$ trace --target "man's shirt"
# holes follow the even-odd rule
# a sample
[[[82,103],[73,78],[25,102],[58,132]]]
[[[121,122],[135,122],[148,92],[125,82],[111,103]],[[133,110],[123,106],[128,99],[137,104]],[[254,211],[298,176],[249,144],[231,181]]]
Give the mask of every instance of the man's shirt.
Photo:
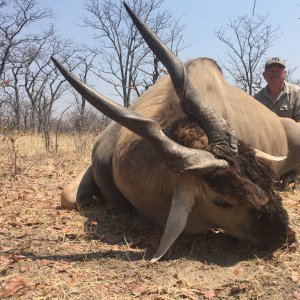
[[[253,96],[256,99],[267,107],[281,117],[293,118],[296,122],[300,122],[300,88],[299,86],[288,83],[285,80],[284,84],[284,88],[276,99],[273,101],[269,92],[268,86],[267,86]]]

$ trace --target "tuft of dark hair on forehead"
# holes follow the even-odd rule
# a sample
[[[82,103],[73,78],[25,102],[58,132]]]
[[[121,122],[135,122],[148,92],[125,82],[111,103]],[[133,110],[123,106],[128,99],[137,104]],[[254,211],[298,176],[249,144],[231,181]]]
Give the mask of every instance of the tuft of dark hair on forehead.
[[[274,171],[271,166],[267,164],[264,160],[256,157],[254,151],[251,147],[240,141],[238,144],[238,155],[231,157],[227,158],[234,170],[241,176],[249,178],[252,182],[256,184],[263,190],[269,194],[273,192],[274,186],[274,182],[276,175]]]
[[[256,158],[254,150],[250,147],[239,141],[238,148],[238,154],[225,157],[223,155],[222,158],[227,160],[230,164],[229,168],[205,175],[203,178],[212,188],[226,197],[226,196],[234,198],[241,203],[241,201],[246,205],[258,208],[263,206],[265,203],[260,201],[267,197],[270,203],[279,200],[274,191],[274,185],[275,173],[272,168],[261,159]]]

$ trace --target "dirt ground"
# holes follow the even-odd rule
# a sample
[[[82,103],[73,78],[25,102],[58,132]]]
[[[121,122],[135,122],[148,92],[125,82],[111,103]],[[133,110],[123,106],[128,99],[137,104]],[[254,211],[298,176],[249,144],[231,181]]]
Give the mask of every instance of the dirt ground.
[[[62,139],[57,153],[47,153],[43,151],[42,142],[31,136],[18,138],[15,142],[15,157],[12,148],[14,142],[0,138],[0,298],[11,299],[179,299],[262,299],[267,300],[300,299],[300,258],[299,249],[293,253],[284,249],[278,250],[274,253],[263,252],[245,241],[240,241],[221,232],[209,232],[194,236],[182,235],[163,259],[157,263],[150,265],[149,260],[157,247],[162,231],[147,226],[132,212],[124,212],[101,199],[95,208],[84,216],[75,211],[61,210],[60,205],[60,195],[63,185],[71,181],[89,163],[90,149],[86,149],[86,155],[80,155],[72,137]],[[289,213],[291,227],[300,238],[300,191],[288,191],[282,193],[284,204]]]

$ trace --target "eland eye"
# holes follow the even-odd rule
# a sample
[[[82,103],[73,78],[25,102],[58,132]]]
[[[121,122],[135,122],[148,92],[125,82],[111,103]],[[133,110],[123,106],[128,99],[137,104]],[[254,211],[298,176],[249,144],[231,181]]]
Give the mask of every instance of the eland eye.
[[[223,199],[221,198],[217,198],[219,199],[215,199],[213,202],[215,205],[223,208],[230,208],[234,206],[230,204]]]

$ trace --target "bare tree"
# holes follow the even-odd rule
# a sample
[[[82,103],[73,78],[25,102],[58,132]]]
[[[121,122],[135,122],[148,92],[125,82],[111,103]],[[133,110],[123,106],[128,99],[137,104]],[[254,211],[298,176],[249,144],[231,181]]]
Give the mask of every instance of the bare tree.
[[[7,104],[11,109],[13,113],[14,117],[14,123],[15,121],[14,127],[18,129],[18,131],[21,131],[21,114],[22,116],[21,110],[22,102],[21,91],[20,75],[22,72],[22,67],[19,63],[15,65],[13,61],[11,64],[11,70],[12,78],[11,80],[7,80],[6,83],[3,87],[4,93],[6,94]]]
[[[122,97],[125,107],[129,106],[134,96],[139,95],[159,78],[162,74],[163,67],[153,55],[139,34],[125,10],[121,1],[113,0],[99,1],[101,0],[89,0],[83,5],[90,16],[84,18],[84,26],[92,27],[95,31],[95,38],[100,42],[101,58],[101,64],[98,75],[113,86],[118,95]],[[145,21],[160,38],[176,53],[181,49],[183,27],[179,25],[179,20],[174,20],[169,13],[160,11],[161,4],[164,0],[131,0],[127,2],[144,22]]]
[[[5,67],[8,62],[13,60],[13,56],[12,53],[15,48],[20,47],[27,42],[37,42],[39,38],[37,35],[32,33],[28,34],[23,34],[28,27],[35,22],[47,18],[52,17],[52,11],[49,9],[42,9],[38,8],[35,0],[17,0],[5,1],[1,0],[1,5],[2,7],[0,13],[0,81],[2,78]]]
[[[246,91],[251,95],[262,87],[262,79],[261,75],[263,67],[262,63],[265,59],[266,52],[270,48],[272,44],[279,36],[279,27],[274,27],[268,24],[267,23],[267,16],[252,16],[254,17],[242,16],[244,17],[239,17],[235,20],[230,20],[226,27],[219,29],[216,33],[217,38],[227,46],[226,58],[223,66],[233,79],[236,85]]]
[[[25,51],[26,55],[24,59],[25,70],[24,73],[24,87],[32,108],[31,113],[32,127],[36,134],[49,125],[50,116],[53,108],[53,104],[61,95],[61,86],[64,81],[52,64],[51,60],[51,56],[55,56],[57,57],[66,64],[70,64],[70,58],[74,52],[72,47],[70,41],[64,40],[56,36],[53,30],[45,34],[44,37],[43,42],[40,42],[38,46],[34,47],[30,43]]]
[[[40,9],[35,0],[16,0],[8,1],[4,0],[0,2],[1,11],[0,9],[0,88],[0,98],[5,99],[4,105],[6,105],[6,111],[14,116],[14,128],[21,130],[22,107],[24,103],[24,90],[22,89],[24,86],[24,52],[28,44],[37,45],[44,37],[38,33],[34,33],[31,29],[31,25],[42,20],[52,17],[52,11],[49,9]]]
[[[78,62],[78,70],[80,79],[84,82],[87,83],[88,76],[94,74],[96,70],[94,64],[95,60],[100,53],[99,49],[93,48],[89,48],[82,45],[76,52],[75,58]],[[78,131],[81,133],[85,131],[85,122],[87,113],[86,108],[86,100],[76,92],[77,91],[72,90],[74,97],[76,101],[77,107],[79,113],[78,124]]]

